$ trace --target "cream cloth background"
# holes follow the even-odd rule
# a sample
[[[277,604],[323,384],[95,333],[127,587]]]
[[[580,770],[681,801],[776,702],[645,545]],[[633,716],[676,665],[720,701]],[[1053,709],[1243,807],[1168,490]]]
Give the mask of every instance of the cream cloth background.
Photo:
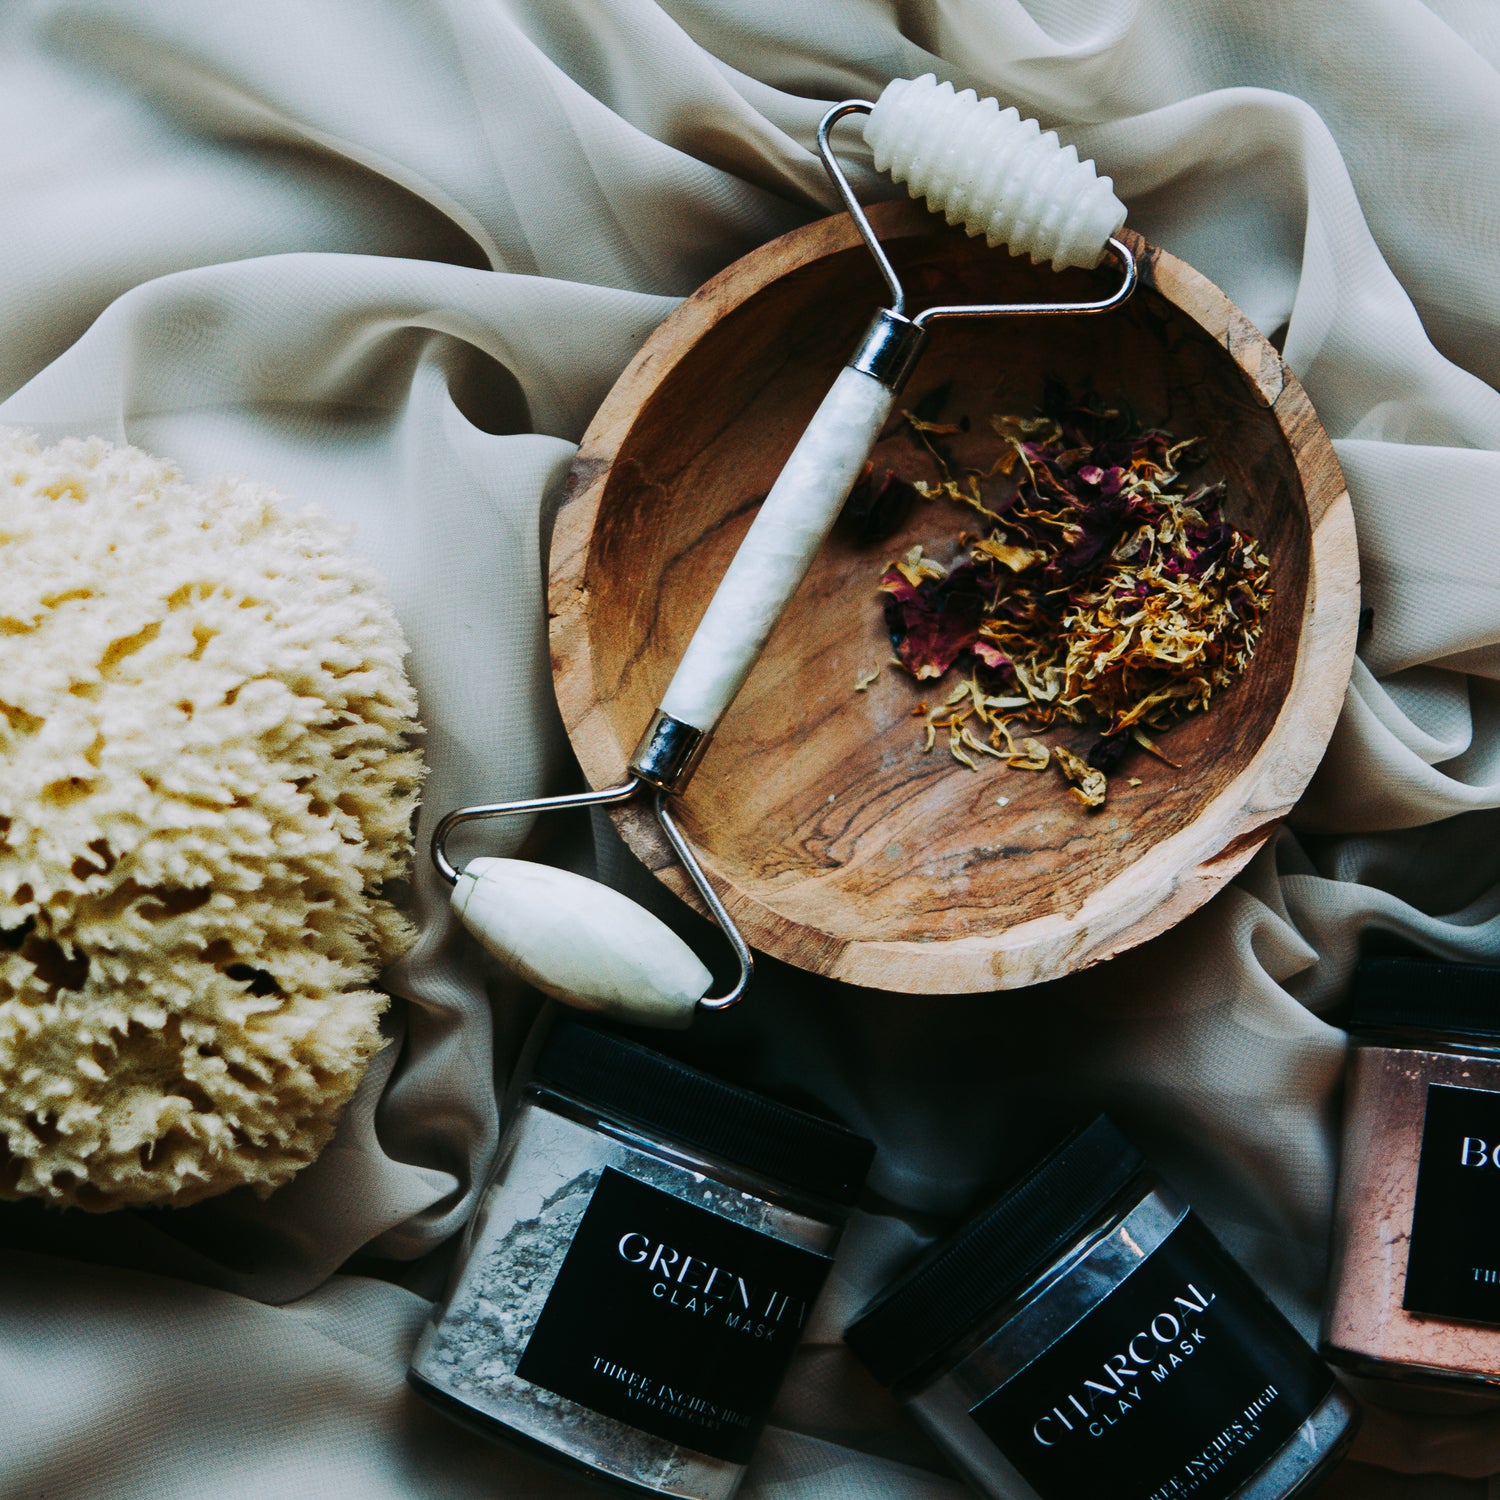
[[[128,440],[177,459],[190,474],[246,473],[338,513],[381,567],[410,639],[432,766],[421,835],[447,806],[565,786],[571,771],[549,684],[541,587],[547,527],[575,442],[620,369],[677,298],[747,249],[834,206],[809,145],[826,103],[931,69],[1060,125],[1113,176],[1137,228],[1205,271],[1279,341],[1335,439],[1354,497],[1373,621],[1326,766],[1287,831],[1210,907],[1150,948],[1048,991],[932,1002],[857,993],[772,970],[742,1012],[692,1035],[693,1054],[747,1081],[820,1099],[880,1140],[873,1190],[752,1472],[750,1497],[958,1496],[939,1459],[841,1353],[836,1332],[897,1264],[1023,1156],[1058,1107],[1108,1107],[1156,1157],[1305,1329],[1315,1324],[1334,1174],[1343,1035],[1319,1017],[1340,999],[1362,929],[1402,934],[1452,958],[1500,958],[1500,394],[1500,12],[1484,0],[282,0],[210,7],[183,0],[8,0],[0,25],[0,422]],[[468,1437],[406,1396],[404,1358],[496,1142],[498,1093],[536,1004],[458,941],[425,865],[414,890],[423,937],[391,979],[393,1037],[322,1161],[265,1205],[233,1196],[191,1211],[77,1220],[13,1206],[0,1215],[0,1496],[7,1500],[571,1495],[579,1486]],[[1333,1491],[1359,1497],[1500,1495],[1500,1417],[1374,1414]],[[604,873],[638,889],[640,874],[604,839]],[[586,839],[566,837],[555,857],[586,860]]]

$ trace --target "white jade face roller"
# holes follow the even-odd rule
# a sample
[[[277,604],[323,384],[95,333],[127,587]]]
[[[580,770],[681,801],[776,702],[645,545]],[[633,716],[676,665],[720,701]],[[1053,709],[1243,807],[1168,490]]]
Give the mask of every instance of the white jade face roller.
[[[1121,305],[1136,285],[1135,259],[1115,236],[1126,217],[1109,181],[1033,121],[930,76],[891,82],[876,104],[850,100],[831,109],[819,125],[818,144],[826,169],[889,286],[893,303],[879,312],[800,439],[723,576],[628,767],[629,780],[604,790],[457,809],[440,820],[431,850],[438,871],[454,885],[453,908],[481,945],[543,991],[569,1003],[646,1025],[686,1026],[697,1009],[723,1009],[742,997],[752,972],[752,956],[668,810],[667,798],[683,791],[715,727],[741,687],[835,521],[920,353],[931,322],[947,317],[1100,313]],[[739,958],[740,975],[728,993],[708,998],[712,975],[681,939],[641,907],[606,886],[563,871],[514,860],[476,858],[460,873],[446,856],[447,837],[462,823],[483,818],[624,802],[649,789],[665,836]],[[877,166],[971,234],[1058,269],[1091,268],[1112,256],[1123,272],[1117,290],[1099,302],[936,306],[908,319],[903,288],[833,155],[828,136],[836,122],[859,113]]]

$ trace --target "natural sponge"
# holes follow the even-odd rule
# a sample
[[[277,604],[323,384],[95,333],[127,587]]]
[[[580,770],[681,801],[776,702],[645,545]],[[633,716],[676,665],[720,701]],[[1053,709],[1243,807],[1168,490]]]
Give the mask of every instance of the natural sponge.
[[[402,634],[366,567],[346,555],[336,526],[256,485],[226,481],[200,487],[142,451],[81,439],[44,449],[25,435],[0,429],[0,1197],[32,1196],[95,1210],[145,1203],[185,1204],[244,1183],[269,1193],[317,1155],[380,1041],[375,973],[410,940],[407,924],[380,891],[409,870],[411,820],[420,776],[413,692],[402,671]]]

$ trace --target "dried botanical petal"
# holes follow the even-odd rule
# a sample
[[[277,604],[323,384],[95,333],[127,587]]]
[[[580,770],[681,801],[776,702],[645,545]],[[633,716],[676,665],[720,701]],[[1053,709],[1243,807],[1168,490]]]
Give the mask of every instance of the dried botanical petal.
[[[1058,552],[1051,563],[1049,571],[1055,571],[1055,582],[1073,584],[1091,573],[1110,556],[1120,538],[1128,517],[1129,497],[1117,487],[1112,493],[1101,492],[1096,499],[1080,508],[1073,522],[1075,534],[1069,545]]]
[[[1010,544],[999,539],[998,535],[993,537],[976,540],[971,549],[971,555],[977,559],[988,556],[1017,574],[1038,563],[1046,560],[1047,554],[1039,549],[1032,549]]]
[[[854,686],[854,692],[865,692],[879,676],[883,667],[878,664],[873,667],[865,669],[858,674]]]
[[[965,752],[960,731],[950,727],[948,745],[953,758],[972,770],[979,770],[978,764]]]
[[[1086,807],[1099,807],[1105,803],[1107,780],[1105,774],[1087,763],[1062,745],[1053,746],[1053,755],[1060,770],[1073,785],[1070,789],[1075,797]]]
[[[1142,748],[1174,769],[1180,769],[1180,763],[1172,760],[1165,754],[1157,744],[1138,727],[1131,730],[1131,738]]]
[[[910,411],[904,411],[903,414],[908,424],[918,432],[941,435],[954,435],[964,430],[960,423],[941,423],[925,420]]]
[[[921,545],[917,544],[909,548],[902,558],[887,565],[888,573],[882,581],[882,588],[903,598],[911,596],[900,588],[898,580],[890,578],[889,573],[891,569],[913,590],[918,590],[927,580],[940,580],[946,576],[948,570],[934,559],[925,557]]]
[[[917,679],[940,678],[956,659],[976,641],[985,602],[980,582],[972,564],[963,561],[944,577],[924,577],[905,598],[894,589],[887,589],[886,620],[898,658]],[[902,565],[896,565],[904,580],[910,580]]]
[[[1035,738],[1028,737],[1021,740],[1016,749],[1016,753],[1008,757],[1008,764],[1015,768],[1036,771],[1047,770],[1051,757],[1047,747]]]
[[[1029,419],[1013,415],[991,416],[990,426],[999,437],[1019,444],[1025,441],[1035,441],[1043,444],[1055,442],[1061,437],[1061,430],[1050,416],[1040,416]]]
[[[973,750],[996,759],[1008,759],[1007,755],[995,747],[976,738],[970,729],[963,727],[959,732],[960,739],[964,745]]]

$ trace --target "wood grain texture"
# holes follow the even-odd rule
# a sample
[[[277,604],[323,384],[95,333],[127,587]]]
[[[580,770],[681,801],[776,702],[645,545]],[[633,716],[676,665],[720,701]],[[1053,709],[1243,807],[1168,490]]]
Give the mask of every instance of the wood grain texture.
[[[1210,469],[1230,482],[1229,515],[1264,542],[1278,592],[1251,670],[1205,714],[1190,716],[1162,740],[1180,772],[1141,754],[1111,779],[1107,806],[1089,813],[1065,793],[1055,773],[963,768],[942,749],[923,755],[912,707],[933,689],[888,666],[866,693],[852,691],[857,675],[891,656],[875,586],[883,563],[908,545],[954,539],[963,522],[944,501],[919,505],[898,535],[871,549],[836,527],[680,801],[680,818],[732,913],[754,946],[802,967],[858,984],[908,993],[971,992],[1037,983],[1097,962],[1160,932],[1199,906],[1252,856],[1307,784],[1333,730],[1352,662],[1360,598],[1352,513],[1335,455],[1303,391],[1272,347],[1218,289],[1179,260],[1129,234],[1142,284],[1125,309],[1103,317],[951,321],[937,325],[902,403],[951,380],[947,413],[970,415],[971,432],[951,440],[960,459],[993,461],[990,414],[1031,410],[1048,375],[1130,403],[1142,419],[1209,439]],[[553,665],[564,721],[591,784],[617,782],[755,508],[882,297],[879,276],[842,215],[798,230],[756,251],[704,286],[658,329],[598,412],[575,461],[550,553]],[[915,203],[887,203],[871,215],[907,285],[910,305],[1097,295],[1106,272],[1054,275],[949,230]],[[680,896],[694,897],[646,807],[630,805],[613,813],[629,846]],[[936,478],[932,460],[896,421],[882,438],[875,460],[911,478]],[[1081,752],[1093,735],[1069,728],[1043,736]]]

